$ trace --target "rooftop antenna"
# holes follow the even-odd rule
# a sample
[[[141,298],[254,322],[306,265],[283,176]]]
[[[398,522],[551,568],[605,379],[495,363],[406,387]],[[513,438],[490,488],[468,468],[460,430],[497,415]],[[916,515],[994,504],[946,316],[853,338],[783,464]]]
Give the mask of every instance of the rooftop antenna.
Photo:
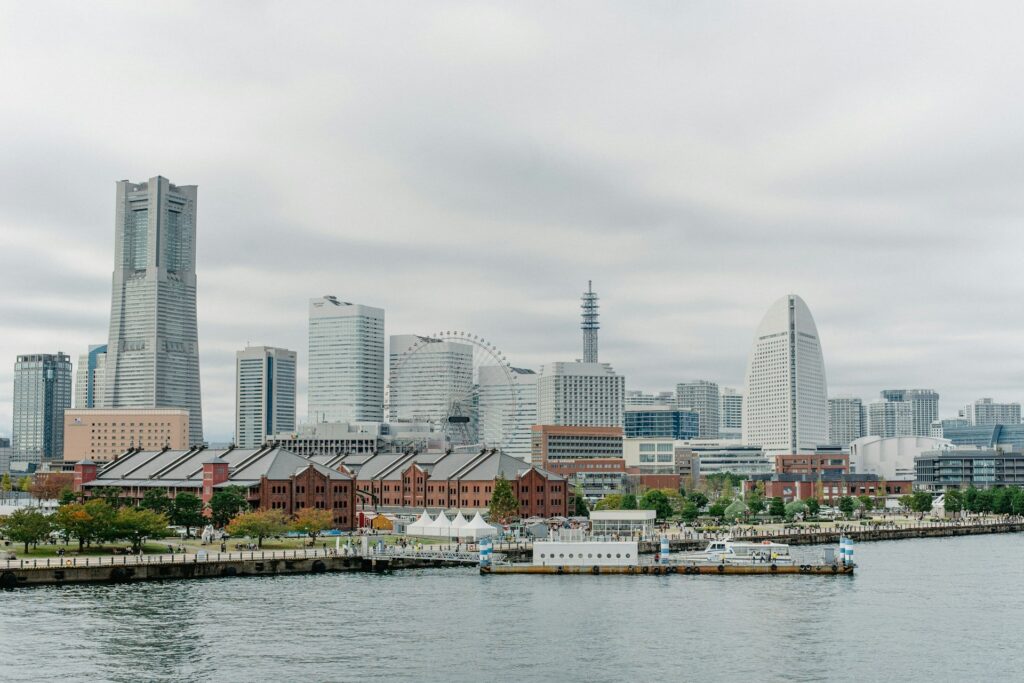
[[[588,280],[588,288],[581,298],[581,328],[583,335],[583,362],[590,363],[598,363],[598,332],[599,328],[598,295],[592,290],[592,281]]]

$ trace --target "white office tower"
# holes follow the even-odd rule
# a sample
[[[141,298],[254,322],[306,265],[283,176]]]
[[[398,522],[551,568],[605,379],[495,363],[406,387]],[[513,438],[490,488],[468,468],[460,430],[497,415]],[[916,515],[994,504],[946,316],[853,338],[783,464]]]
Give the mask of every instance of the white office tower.
[[[309,422],[383,422],[385,357],[384,346],[384,309],[341,301],[333,296],[327,295],[309,300],[308,407]]]
[[[827,398],[826,377],[820,341],[813,318],[805,302],[798,295],[787,295],[774,303],[763,318],[756,332],[747,367],[743,431],[745,443],[760,445],[770,455],[811,451],[827,441]]]
[[[556,362],[542,366],[538,379],[538,409],[537,424],[568,426],[599,426],[622,427],[625,386],[625,377],[617,374],[608,363]]]
[[[864,409],[861,399],[853,397],[837,397],[828,399],[828,444],[845,447],[857,439],[865,436]]]
[[[285,349],[257,345],[236,352],[236,405],[235,442],[239,448],[256,448],[262,446],[268,438],[278,433],[295,431],[296,426],[296,352]]]
[[[158,176],[141,183],[117,182],[115,252],[111,312],[106,364],[105,408],[183,408],[189,411],[190,443],[202,445],[203,437],[196,302],[196,186],[177,186]]]
[[[738,439],[742,438],[743,398],[743,393],[733,388],[723,387],[720,392],[719,433],[719,438],[733,438]]]
[[[80,409],[100,408],[104,407],[105,393],[105,369],[107,344],[100,345],[90,345],[88,353],[79,355],[79,363],[77,367],[74,400],[74,407]]]
[[[438,431],[449,432],[449,427],[458,424],[467,424],[466,432],[470,432],[475,421],[476,401],[473,378],[473,346],[415,335],[392,335],[389,340],[389,421],[394,422],[428,422]],[[463,433],[460,428],[460,441],[474,440],[471,433]]]
[[[1009,425],[1021,423],[1021,405],[1017,403],[998,403],[989,398],[981,398],[968,405],[961,411],[961,415],[973,426]]]
[[[676,389],[677,408],[698,413],[698,439],[715,439],[719,438],[720,418],[720,393],[717,383],[705,380],[695,380],[677,384]]]
[[[867,407],[867,431],[869,436],[876,436],[886,438],[909,436],[914,436],[913,406],[910,401],[895,401],[879,399],[869,403]]]
[[[531,455],[531,427],[537,423],[537,374],[532,370],[510,367],[514,381],[510,383],[508,371],[498,366],[480,366],[478,379],[479,393],[479,433],[482,444],[499,447],[506,453],[529,463]]]

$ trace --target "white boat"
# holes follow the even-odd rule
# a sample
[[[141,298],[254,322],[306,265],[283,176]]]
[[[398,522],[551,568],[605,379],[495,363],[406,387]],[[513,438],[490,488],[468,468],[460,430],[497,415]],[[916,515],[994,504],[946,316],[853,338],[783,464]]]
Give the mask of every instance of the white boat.
[[[789,545],[769,541],[755,542],[739,542],[728,539],[718,541],[711,541],[702,553],[686,553],[679,559],[690,562],[699,561],[716,564],[732,564],[741,565],[764,564],[786,565],[793,564],[794,560],[791,554]]]

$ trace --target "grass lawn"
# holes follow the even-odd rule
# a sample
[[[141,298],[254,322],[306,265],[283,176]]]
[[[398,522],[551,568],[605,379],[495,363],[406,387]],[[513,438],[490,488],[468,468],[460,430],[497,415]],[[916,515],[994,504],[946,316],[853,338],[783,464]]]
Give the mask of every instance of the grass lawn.
[[[59,549],[63,548],[67,557],[103,556],[107,557],[115,555],[114,550],[118,550],[118,554],[124,554],[123,550],[130,547],[130,544],[122,542],[88,546],[79,554],[77,541],[73,541],[68,544],[42,544],[36,547],[31,547],[28,553],[24,553],[24,545],[12,542],[9,546],[3,546],[3,552],[14,552],[18,559],[25,559],[57,557]],[[143,547],[144,553],[167,553],[167,543],[173,543],[172,539],[164,543],[153,541],[147,542]]]

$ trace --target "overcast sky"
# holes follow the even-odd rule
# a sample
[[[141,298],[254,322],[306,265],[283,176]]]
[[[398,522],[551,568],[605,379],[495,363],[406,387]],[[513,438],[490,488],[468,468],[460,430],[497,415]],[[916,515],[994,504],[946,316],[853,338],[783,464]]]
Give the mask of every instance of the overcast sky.
[[[753,331],[772,301],[791,291],[807,300],[820,330],[830,392],[873,398],[886,386],[938,389],[944,416],[976,397],[1024,400],[1021,365],[1024,222],[1024,26],[1021,3],[862,2],[378,3],[1,2],[0,6],[0,434],[10,434],[15,355],[62,350],[76,358],[91,343],[106,343],[112,270],[115,181],[164,175],[176,184],[198,184],[198,292],[202,385],[207,439],[228,440],[234,427],[234,352],[248,342],[288,347],[300,352],[300,414],[305,414],[306,299],[325,294],[385,308],[387,334],[466,330],[488,338],[521,367],[579,357],[578,296],[591,278],[602,299],[601,357],[627,376],[627,388],[662,390],[691,377],[741,387]]]

